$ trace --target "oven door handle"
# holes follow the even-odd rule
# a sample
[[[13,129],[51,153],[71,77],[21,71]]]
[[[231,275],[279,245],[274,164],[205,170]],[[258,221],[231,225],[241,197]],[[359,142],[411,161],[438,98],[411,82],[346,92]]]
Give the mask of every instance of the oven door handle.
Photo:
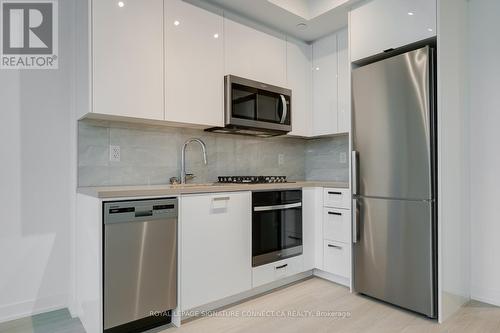
[[[280,210],[293,208],[302,207],[302,203],[300,202],[298,203],[286,204],[282,205],[264,206],[258,206],[254,207],[254,211],[257,212],[261,211],[265,211]]]

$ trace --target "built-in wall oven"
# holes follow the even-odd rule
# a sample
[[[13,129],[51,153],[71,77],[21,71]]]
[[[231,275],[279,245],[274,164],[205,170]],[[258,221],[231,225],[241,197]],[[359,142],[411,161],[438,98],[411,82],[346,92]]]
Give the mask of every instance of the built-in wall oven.
[[[302,254],[303,237],[302,228],[302,190],[285,190],[278,191],[253,192],[252,197],[252,266],[254,267],[262,265]]]

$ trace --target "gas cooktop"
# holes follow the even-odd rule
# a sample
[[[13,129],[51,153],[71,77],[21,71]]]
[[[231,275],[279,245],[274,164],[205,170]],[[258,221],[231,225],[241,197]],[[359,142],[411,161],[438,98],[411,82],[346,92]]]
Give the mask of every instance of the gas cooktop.
[[[272,183],[287,183],[287,179],[286,176],[218,176],[218,183],[227,183],[248,184]]]

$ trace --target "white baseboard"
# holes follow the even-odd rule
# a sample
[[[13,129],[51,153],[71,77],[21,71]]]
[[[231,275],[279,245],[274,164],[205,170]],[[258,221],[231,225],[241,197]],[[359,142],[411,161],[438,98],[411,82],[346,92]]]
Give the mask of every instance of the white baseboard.
[[[318,269],[314,269],[313,271],[313,275],[327,280],[347,287],[350,288],[350,279],[340,276],[323,271]]]
[[[41,298],[12,304],[0,305],[0,322],[4,322],[17,319],[34,315],[46,312],[51,311],[62,309],[67,307],[68,295],[64,294],[59,295],[55,295],[48,297]]]
[[[500,290],[490,289],[484,289],[483,287],[473,286],[472,285],[471,292],[471,299],[479,301],[485,303],[497,306],[500,306]]]

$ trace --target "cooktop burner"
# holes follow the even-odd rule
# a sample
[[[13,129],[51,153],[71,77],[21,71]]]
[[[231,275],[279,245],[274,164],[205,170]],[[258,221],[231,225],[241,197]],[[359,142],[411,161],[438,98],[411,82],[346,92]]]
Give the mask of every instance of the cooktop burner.
[[[246,184],[269,183],[286,183],[287,181],[286,176],[218,176],[218,183],[231,183]]]

